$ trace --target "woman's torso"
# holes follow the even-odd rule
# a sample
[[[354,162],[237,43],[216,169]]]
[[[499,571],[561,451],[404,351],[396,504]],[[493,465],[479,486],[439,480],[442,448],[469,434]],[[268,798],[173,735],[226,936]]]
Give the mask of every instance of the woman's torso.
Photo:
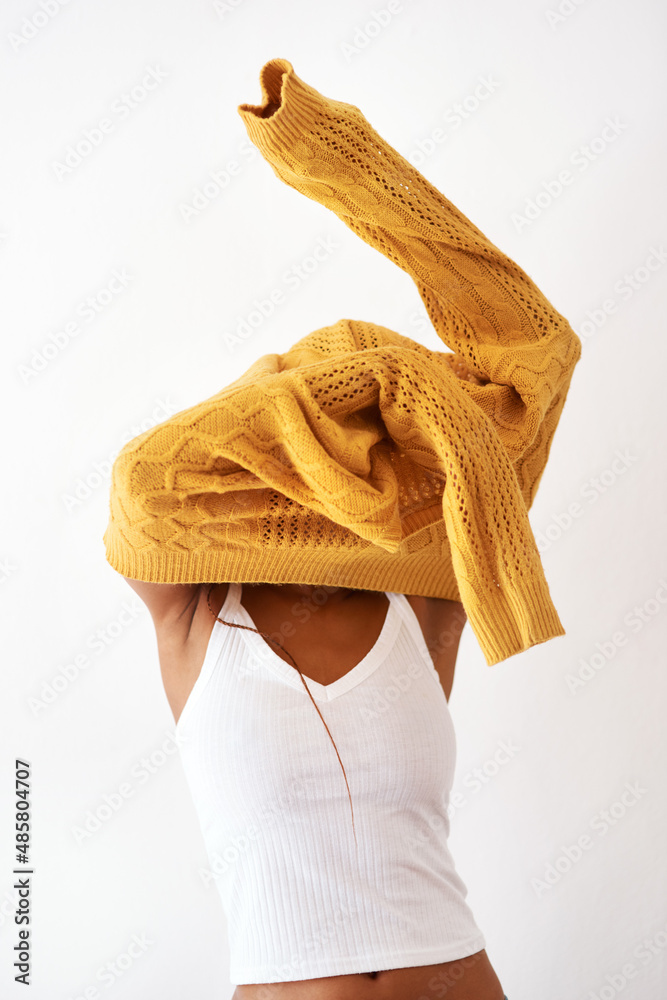
[[[352,669],[374,645],[381,631],[387,610],[387,596],[382,592],[356,591],[343,601],[319,604],[318,590],[304,599],[282,596],[280,587],[244,585],[242,602],[259,630],[273,636],[289,650],[304,675],[322,684],[332,683]],[[209,585],[202,584],[192,621],[185,623],[182,636],[156,626],[161,672],[166,695],[174,717],[177,722],[200,672],[215,621],[214,614],[218,616],[228,594],[228,583],[215,585],[209,596]],[[415,613],[447,698],[451,691],[460,636],[465,620],[461,602],[429,599],[414,595],[405,595]],[[293,661],[274,643],[270,643],[271,649],[289,664]],[[303,606],[294,613],[294,604]]]
[[[295,601],[293,593],[286,597],[278,588],[245,586],[242,601],[257,629],[278,639],[292,654],[306,679],[324,685],[332,685],[355,667],[372,649],[380,634],[388,613],[386,593],[355,591],[343,600],[316,602],[317,594]],[[481,950],[463,959],[429,965],[382,970],[372,975],[368,973],[332,976],[281,983],[238,985],[234,997],[239,1000],[300,1000],[354,1000],[358,997],[374,996],[379,1000],[409,1000],[430,992],[442,996],[445,989],[449,1000],[473,996],[478,1000],[502,1000],[503,991],[485,952]],[[177,721],[199,675],[215,620],[206,601],[208,587],[202,586],[202,593],[180,654],[167,643],[158,641],[161,651],[160,660],[167,697]],[[460,630],[460,608],[457,602],[441,602],[441,612],[436,619],[428,613],[420,598],[408,598],[430,647],[438,637],[432,631],[449,636],[450,640],[435,646],[434,663],[450,689]],[[209,600],[214,613],[218,614],[227,596],[227,584],[215,587]],[[267,643],[276,655],[293,667],[292,660],[275,643]]]

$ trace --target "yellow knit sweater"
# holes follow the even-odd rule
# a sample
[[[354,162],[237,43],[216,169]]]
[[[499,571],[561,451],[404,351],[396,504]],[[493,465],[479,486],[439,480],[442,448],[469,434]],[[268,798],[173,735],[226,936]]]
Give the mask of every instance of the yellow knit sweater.
[[[489,666],[565,632],[552,601],[528,516],[581,350],[580,338],[523,271],[375,131],[357,107],[325,97],[298,77],[289,61],[275,58],[261,68],[262,104],[237,107],[250,137],[281,181],[334,212],[349,228],[411,276],[440,338],[454,353],[437,352],[382,326],[343,318],[300,339],[285,353],[260,356],[245,374],[207,400],[178,413],[124,445],[113,466],[109,522],[104,537],[108,562],[125,577],[154,582],[252,582],[325,584],[460,600]]]

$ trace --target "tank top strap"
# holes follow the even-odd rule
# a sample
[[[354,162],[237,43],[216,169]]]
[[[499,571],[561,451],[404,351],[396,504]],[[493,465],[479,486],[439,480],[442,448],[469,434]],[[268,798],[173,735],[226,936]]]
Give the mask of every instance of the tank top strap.
[[[423,638],[420,625],[416,615],[406,595],[401,593],[394,593],[389,596],[391,596],[400,612],[406,626],[413,638]]]
[[[228,589],[221,607],[217,615],[217,619],[224,619],[228,620],[233,619],[237,612],[240,603],[241,585],[234,582],[228,582]],[[214,627],[222,624],[216,620]]]
[[[393,597],[407,630],[416,646],[420,651],[427,665],[435,672],[433,661],[430,653],[418,618],[406,595],[401,593],[394,593]]]
[[[227,614],[234,615],[238,610],[241,600],[242,584],[233,581],[229,583],[227,595],[223,606]]]

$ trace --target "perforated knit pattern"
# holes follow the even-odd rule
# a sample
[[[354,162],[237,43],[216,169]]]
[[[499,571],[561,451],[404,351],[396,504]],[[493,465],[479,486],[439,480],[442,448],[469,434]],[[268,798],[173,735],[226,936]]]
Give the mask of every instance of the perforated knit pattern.
[[[565,632],[552,601],[528,517],[581,349],[581,340],[521,268],[490,242],[483,233],[372,128],[357,106],[326,98],[299,78],[288,60],[272,59],[261,70],[262,104],[238,106],[250,138],[283,182],[334,212],[351,229],[412,277],[439,336],[455,353],[436,352],[383,326],[345,319],[305,336],[282,355],[264,354],[233,384],[127,443],[114,463],[109,524],[104,538],[109,563],[126,576],[157,582],[232,581],[329,584],[461,600],[489,665]]]

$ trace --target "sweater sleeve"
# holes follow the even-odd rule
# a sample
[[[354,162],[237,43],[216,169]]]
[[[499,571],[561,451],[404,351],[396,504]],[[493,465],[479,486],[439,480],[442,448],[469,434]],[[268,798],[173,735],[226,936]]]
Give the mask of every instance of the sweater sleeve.
[[[276,58],[266,63],[261,71],[262,104],[237,106],[250,138],[283,182],[333,211],[350,229],[409,274],[415,282],[438,336],[456,353],[443,356],[462,381],[462,387],[491,420],[516,468],[525,502],[529,507],[547,459],[549,447],[581,349],[581,340],[525,272],[503,253],[461,212],[375,131],[356,106],[326,98],[299,78],[288,60]]]

